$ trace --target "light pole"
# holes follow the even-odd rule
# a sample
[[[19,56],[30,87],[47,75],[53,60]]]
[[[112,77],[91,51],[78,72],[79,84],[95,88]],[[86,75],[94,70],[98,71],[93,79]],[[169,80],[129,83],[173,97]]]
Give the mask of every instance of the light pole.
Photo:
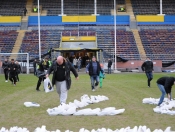
[[[114,36],[115,44],[114,42],[115,46],[115,70],[117,70],[117,65],[116,52],[116,0],[114,0]]]
[[[41,60],[41,47],[40,34],[40,11],[39,4],[39,0],[38,1],[38,29],[39,43],[39,60]]]
[[[117,70],[117,51],[116,38],[116,0],[114,0],[114,34],[115,44],[114,42],[115,46],[115,54],[114,52],[115,56],[114,55],[115,59],[115,62],[114,67],[115,65],[114,72],[115,73],[119,73],[121,72]]]

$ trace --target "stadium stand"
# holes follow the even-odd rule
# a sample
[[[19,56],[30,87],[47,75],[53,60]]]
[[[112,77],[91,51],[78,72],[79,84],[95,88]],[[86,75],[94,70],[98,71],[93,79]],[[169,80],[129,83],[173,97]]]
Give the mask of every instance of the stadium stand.
[[[160,13],[160,0],[153,0],[155,1],[151,0],[142,1],[138,0],[131,0],[132,4],[133,11],[135,15],[155,15]],[[163,14],[171,15],[175,15],[175,10],[174,5],[175,7],[175,1],[173,0],[165,0],[167,1],[162,1],[163,9]]]
[[[19,51],[21,52],[21,51],[25,53],[26,52],[28,52],[29,53],[31,58],[38,57],[39,46],[38,41],[38,30],[31,30],[33,31],[29,31],[25,33],[25,38],[24,36],[23,41],[21,47]],[[58,30],[41,30],[41,52],[42,54],[47,53],[48,49],[52,48],[56,48],[59,47],[61,35],[61,32]]]
[[[61,0],[52,0],[52,2],[51,2],[47,0],[40,0],[40,5],[42,5],[42,9],[45,10],[47,10],[47,16],[59,16],[57,15],[61,14]],[[37,0],[34,0],[33,3],[33,5],[37,5]]]
[[[18,33],[14,30],[10,30],[12,31],[0,31],[0,44],[1,52],[4,53],[11,53],[17,37],[18,35]]]
[[[23,10],[26,4],[26,0],[14,0],[16,1],[12,0],[1,0],[0,3],[0,15],[5,16],[22,16],[23,14]]]
[[[174,45],[175,39],[175,30],[173,29],[141,29],[139,32],[142,42],[143,45],[146,53],[151,59],[156,60],[162,60],[164,62],[170,62],[174,60],[174,54],[173,56],[175,49]]]
[[[124,28],[122,29],[117,29],[116,34],[116,41],[117,55],[125,59],[134,60],[140,60],[139,54],[133,34],[131,31],[126,31],[126,29]],[[98,26],[97,33],[97,38],[98,48],[103,48],[106,53],[104,57],[105,58],[111,58],[114,54],[115,45],[114,44],[115,42],[114,37],[114,33],[113,26],[109,26],[105,25],[106,26],[102,25],[104,26]]]
[[[64,13],[68,15],[87,15],[94,14],[94,0],[87,0],[89,1],[83,0],[74,0],[68,1],[70,0],[64,0]]]

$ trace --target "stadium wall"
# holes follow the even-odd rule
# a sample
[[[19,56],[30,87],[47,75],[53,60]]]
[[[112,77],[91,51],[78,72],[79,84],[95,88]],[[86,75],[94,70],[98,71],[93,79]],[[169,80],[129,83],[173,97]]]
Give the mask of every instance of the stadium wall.
[[[21,23],[21,16],[0,16],[0,25],[20,25]]]
[[[42,16],[41,15],[40,20],[41,25],[56,25],[73,24],[114,24],[114,16]],[[129,22],[130,18],[129,15],[122,15],[120,16],[116,16],[116,24],[118,24],[129,25],[130,21]],[[36,16],[30,16],[29,19],[28,23],[29,27],[31,25],[38,25],[38,17]]]
[[[171,25],[175,24],[175,16],[165,15],[166,16],[151,15],[137,15],[136,18],[137,24],[140,25],[166,25],[173,24]]]

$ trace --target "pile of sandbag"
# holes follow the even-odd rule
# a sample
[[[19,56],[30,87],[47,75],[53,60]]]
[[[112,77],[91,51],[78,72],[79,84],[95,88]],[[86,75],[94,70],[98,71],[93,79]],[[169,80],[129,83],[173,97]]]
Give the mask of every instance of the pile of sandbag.
[[[175,100],[171,100],[171,102],[168,98],[164,98],[164,100],[162,104],[161,105],[154,108],[153,109],[154,112],[162,114],[175,115],[175,110],[171,110],[174,108],[175,108]],[[159,101],[159,99],[151,98],[144,98],[142,101],[143,103],[148,104],[152,104],[157,105]]]
[[[15,127],[11,127],[9,130],[3,127],[0,129],[0,132],[28,132],[30,131],[26,128],[19,127],[17,126],[13,126]]]
[[[126,127],[127,128],[122,128],[114,130],[113,130],[109,128],[108,129],[104,128],[100,128],[96,130],[94,129],[90,130],[84,129],[86,128],[82,128],[78,131],[81,132],[152,132],[150,129],[151,128],[147,128],[147,126],[138,126],[140,127],[135,126],[134,128]],[[45,126],[40,127],[42,128],[39,127],[35,129],[35,132],[51,132],[49,131],[47,131]],[[153,132],[167,132],[171,132],[171,127],[167,127],[165,130],[157,129],[156,128]],[[53,132],[62,132],[58,129],[55,131],[51,131]],[[67,132],[72,132],[74,131],[68,130],[64,131]]]
[[[75,99],[74,102],[70,102],[67,104],[62,103],[57,107],[47,109],[47,113],[52,116],[55,115],[73,115],[77,116],[84,115],[96,115],[100,116],[109,115],[115,115],[123,113],[126,110],[124,109],[119,109],[117,111],[115,107],[109,107],[102,109],[98,108],[94,109],[89,108],[78,110],[76,109],[78,108],[82,108],[89,105],[89,104],[98,103],[102,101],[110,100],[109,99],[109,98],[103,95],[92,96],[92,94],[90,97],[86,94],[79,99],[82,101],[79,101]]]
[[[88,130],[84,128],[82,128],[78,131],[81,132],[172,132],[171,129],[171,127],[168,127],[164,130],[160,129],[156,129],[153,131],[149,130],[151,129],[146,126],[135,126],[134,128],[126,127],[127,128],[122,128],[114,130],[113,130],[109,128],[105,129],[107,128],[99,128],[95,130],[96,129]],[[30,131],[26,128],[23,128],[15,126],[16,127],[11,127],[9,130],[3,127],[0,130],[0,132],[28,132]],[[33,131],[36,132],[62,132],[58,129],[54,131],[49,131],[47,130],[45,125],[44,125],[40,127],[38,127]],[[68,130],[64,131],[67,132],[72,132],[74,131]]]

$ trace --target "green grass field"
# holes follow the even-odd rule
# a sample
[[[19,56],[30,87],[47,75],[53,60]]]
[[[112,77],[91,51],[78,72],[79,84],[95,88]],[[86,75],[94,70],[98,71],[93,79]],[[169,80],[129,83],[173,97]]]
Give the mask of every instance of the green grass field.
[[[0,128],[4,127],[8,129],[13,126],[25,127],[32,131],[36,128],[41,126],[46,125],[47,130],[53,130],[60,129],[62,132],[68,129],[73,131],[78,132],[80,128],[85,128],[89,130],[100,128],[110,128],[114,130],[129,126],[133,128],[134,126],[145,125],[152,130],[159,128],[163,130],[170,125],[174,131],[175,129],[175,116],[172,116],[164,114],[158,114],[153,112],[154,105],[142,104],[142,99],[150,97],[159,98],[161,94],[156,84],[157,79],[162,76],[175,76],[174,74],[168,73],[154,73],[154,78],[151,84],[151,88],[147,88],[147,82],[146,77],[144,73],[123,73],[119,74],[106,74],[106,78],[104,80],[103,88],[98,90],[94,92],[91,91],[89,75],[85,74],[79,74],[79,80],[75,80],[72,75],[72,86],[69,92],[67,102],[73,102],[74,98],[80,100],[80,98],[83,94],[94,95],[104,95],[110,98],[109,100],[95,104],[92,104],[84,108],[97,108],[116,107],[116,109],[125,108],[125,112],[123,114],[114,116],[101,116],[103,117],[95,116],[49,116],[46,111],[49,108],[55,107],[59,105],[59,99],[56,91],[49,93],[44,93],[42,84],[40,88],[41,92],[35,92],[36,85],[38,78],[32,75],[19,75],[21,81],[17,83],[17,86],[13,86],[10,82],[6,83],[5,84],[4,75],[0,74]],[[37,108],[33,107],[28,108],[24,106],[24,102],[31,101],[39,103],[41,106]],[[175,85],[172,90],[172,97],[175,98]]]

